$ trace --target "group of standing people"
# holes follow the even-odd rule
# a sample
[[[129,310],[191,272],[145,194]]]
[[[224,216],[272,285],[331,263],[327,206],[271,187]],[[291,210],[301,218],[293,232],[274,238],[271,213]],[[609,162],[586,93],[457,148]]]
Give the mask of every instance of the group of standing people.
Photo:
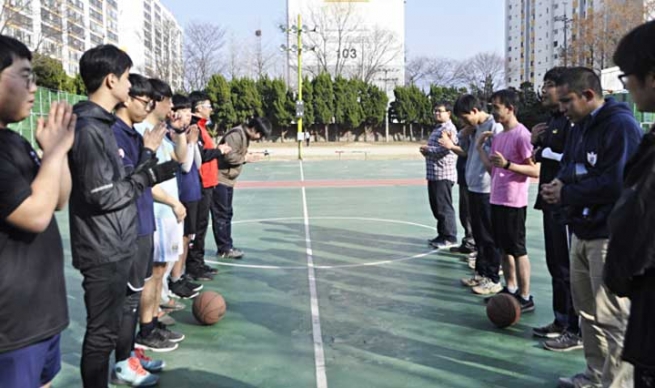
[[[240,258],[244,254],[234,247],[231,234],[233,188],[244,164],[252,160],[247,151],[249,142],[270,135],[270,124],[259,117],[228,131],[216,145],[206,128],[212,109],[211,100],[201,91],[176,96],[165,82],[129,73],[133,63],[126,53],[108,44],[87,51],[80,60],[80,72],[90,98],[72,107],[65,103],[53,103],[47,118],[39,120],[35,133],[41,155],[23,138],[6,127],[29,117],[37,87],[28,48],[18,40],[0,35],[0,262],[0,381],[3,387],[47,387],[60,369],[60,334],[69,324],[63,265],[63,245],[54,213],[68,204],[73,265],[82,273],[87,319],[80,366],[84,387],[106,387],[110,381],[137,386],[155,385],[164,363],[147,357],[140,349],[173,351],[184,338],[161,321],[160,309],[181,308],[169,295],[191,298],[203,287],[195,281],[211,279],[216,271],[204,263],[204,241],[211,213],[219,257]],[[543,104],[552,111],[549,121],[529,130],[517,121],[519,99],[515,90],[496,91],[490,101],[492,114],[486,113],[486,103],[471,95],[460,96],[454,104],[435,104],[436,127],[427,145],[419,148],[426,160],[430,204],[437,220],[437,236],[428,243],[437,249],[446,248],[469,255],[475,273],[461,282],[482,296],[505,292],[516,297],[524,314],[534,310],[525,227],[530,179],[541,179],[536,207],[542,210],[547,263],[553,285],[553,322],[534,329],[534,336],[545,337],[544,348],[558,352],[583,347],[587,368],[576,376],[560,378],[560,387],[655,387],[655,240],[649,234],[655,215],[649,201],[655,193],[655,133],[644,134],[627,105],[603,97],[600,79],[590,68],[554,68],[546,74],[542,90]],[[648,22],[631,32],[620,42],[613,59],[623,72],[620,78],[641,111],[655,112],[655,45],[655,22]],[[460,184],[460,217],[467,234],[458,247],[452,186]],[[454,114],[464,126],[458,133],[451,119]],[[110,355],[115,350],[116,364],[110,371]]]
[[[128,54],[109,44],[86,51],[80,60],[80,73],[90,98],[72,107],[65,103],[53,103],[48,118],[39,120],[35,136],[41,150],[41,157],[22,136],[6,128],[8,124],[20,122],[30,114],[37,86],[31,63],[31,53],[21,41],[0,35],[0,136],[4,139],[0,152],[0,198],[2,217],[0,225],[0,256],[8,268],[0,281],[2,314],[0,344],[0,384],[4,387],[47,387],[60,368],[59,334],[68,326],[67,299],[63,269],[63,247],[54,213],[68,203],[73,266],[81,272],[87,318],[79,367],[84,387],[107,387],[110,380],[116,385],[149,386],[157,384],[165,363],[146,356],[144,350],[163,352],[175,350],[186,336],[169,328],[175,321],[165,313],[186,307],[176,299],[193,299],[204,286],[196,281],[211,280],[218,271],[205,264],[205,238],[211,214],[219,257],[238,259],[244,254],[233,246],[231,230],[233,188],[244,164],[255,159],[247,153],[249,142],[270,135],[270,122],[258,117],[226,132],[216,146],[206,127],[212,112],[211,100],[202,90],[185,95],[174,94],[167,82],[130,73],[133,64]],[[110,369],[110,353],[115,352],[115,365]]]
[[[471,95],[460,96],[452,107],[447,103],[435,103],[434,110],[437,126],[420,152],[425,156],[430,205],[437,222],[437,237],[428,241],[432,247],[467,254],[475,273],[461,281],[475,293],[483,295],[507,293],[517,297],[523,313],[534,311],[535,305],[530,290],[530,263],[525,246],[525,223],[530,179],[539,177],[539,188],[535,208],[542,211],[546,262],[552,281],[552,305],[554,320],[546,326],[533,328],[533,334],[544,339],[544,349],[562,352],[582,348],[586,362],[585,370],[571,377],[560,377],[559,387],[655,387],[655,241],[650,234],[655,215],[649,203],[655,188],[655,139],[652,130],[645,134],[627,104],[604,97],[599,76],[592,69],[581,67],[557,67],[547,72],[543,80],[542,103],[551,113],[548,121],[528,130],[516,120],[519,100],[516,90],[505,90],[494,93],[490,100],[492,115],[485,113],[482,101]],[[655,112],[655,47],[642,44],[655,39],[655,22],[647,22],[621,39],[613,59],[623,72],[619,77],[640,111]],[[460,219],[466,235],[459,246],[452,196],[452,185],[459,183]],[[451,119],[453,113],[463,126],[458,133]],[[505,279],[504,287],[500,281],[501,272]]]

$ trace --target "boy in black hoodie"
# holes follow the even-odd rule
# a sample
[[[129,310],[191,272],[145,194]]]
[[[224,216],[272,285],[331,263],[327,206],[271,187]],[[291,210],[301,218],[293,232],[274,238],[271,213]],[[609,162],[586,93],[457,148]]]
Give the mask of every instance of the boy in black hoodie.
[[[632,367],[621,361],[622,344],[627,322],[629,303],[627,299],[618,297],[603,284],[602,275],[609,238],[607,218],[621,193],[623,170],[628,160],[636,150],[642,133],[628,106],[611,99],[603,100],[600,79],[590,68],[569,68],[557,83],[560,107],[564,114],[575,124],[566,143],[562,161],[562,167],[557,178],[548,184],[542,185],[541,194],[546,203],[563,205],[572,235],[570,255],[572,296],[575,309],[580,316],[583,344],[587,367],[584,372],[570,378],[560,378],[560,386],[627,386],[632,381]]]
[[[655,241],[652,232],[655,221],[655,210],[651,203],[655,197],[655,133],[653,128],[644,137],[637,152],[626,167],[623,194],[609,218],[610,238],[604,274],[604,279],[609,289],[621,296],[629,297],[631,301],[630,315],[624,344],[623,359],[634,365],[634,388],[655,388]],[[635,29],[623,38],[614,55],[614,61],[624,73],[619,77],[631,95],[638,109],[644,112],[655,112],[655,46],[643,42],[653,42],[655,38],[655,22],[651,21]]]
[[[557,205],[547,204],[539,194],[536,200],[535,209],[543,211],[543,225],[546,259],[547,266],[552,279],[552,302],[554,314],[554,319],[551,323],[533,329],[533,335],[537,337],[546,338],[543,344],[545,349],[562,352],[582,348],[582,343],[579,332],[579,318],[573,307],[571,294],[568,232],[561,216],[561,208]],[[572,127],[571,122],[560,110],[556,84],[565,72],[567,68],[557,67],[550,70],[545,74],[542,89],[542,106],[550,111],[551,115],[547,123],[537,125],[532,131],[532,142],[535,147],[534,157],[536,161],[540,163],[540,184],[547,184],[556,178],[560,168],[560,163],[568,134]]]
[[[80,61],[80,73],[89,94],[89,100],[75,104],[74,111],[78,118],[75,130],[75,141],[69,155],[69,161],[72,179],[72,191],[70,201],[70,230],[73,264],[83,275],[84,300],[87,312],[87,326],[82,349],[81,372],[84,387],[106,387],[108,383],[110,353],[114,350],[120,324],[128,277],[135,251],[137,236],[137,211],[135,201],[143,192],[145,188],[174,177],[177,170],[177,162],[172,162],[156,165],[156,158],[150,156],[137,166],[132,174],[127,175],[121,161],[112,126],[116,119],[112,113],[117,105],[128,100],[130,87],[128,77],[132,62],[126,53],[111,45],[102,45],[85,52]],[[153,150],[144,150],[153,155]]]

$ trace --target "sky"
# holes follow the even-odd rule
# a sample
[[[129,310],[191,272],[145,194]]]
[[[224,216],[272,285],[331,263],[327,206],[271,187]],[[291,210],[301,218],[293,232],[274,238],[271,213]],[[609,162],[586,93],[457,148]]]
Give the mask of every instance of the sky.
[[[464,59],[472,56],[479,52],[493,51],[503,55],[504,49],[504,0],[407,0],[405,20],[407,58],[425,56]],[[276,47],[283,43],[283,35],[277,26],[286,19],[286,0],[160,0],[174,14],[182,27],[193,21],[213,22],[224,28],[239,41],[247,41],[253,39],[255,30],[261,29],[264,44],[270,47]]]

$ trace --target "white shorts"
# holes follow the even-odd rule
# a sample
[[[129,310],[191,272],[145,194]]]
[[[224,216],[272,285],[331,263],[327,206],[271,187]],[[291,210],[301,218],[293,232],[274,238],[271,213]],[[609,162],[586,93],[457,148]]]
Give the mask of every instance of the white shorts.
[[[183,227],[183,223],[178,223],[176,219],[172,218],[156,218],[156,230],[153,241],[154,249],[153,259],[155,263],[164,263],[177,261],[183,252],[183,235],[184,231]]]

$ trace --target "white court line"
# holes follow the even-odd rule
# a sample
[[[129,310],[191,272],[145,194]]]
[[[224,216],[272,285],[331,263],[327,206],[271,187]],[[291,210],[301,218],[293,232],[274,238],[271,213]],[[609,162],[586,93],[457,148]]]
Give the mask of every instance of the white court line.
[[[421,224],[405,221],[384,219],[364,217],[355,217],[333,216],[321,216],[317,217],[312,217],[309,219],[316,220],[354,220],[367,221],[382,222],[402,224],[414,226],[434,230],[434,226],[429,226]],[[233,221],[232,224],[250,223],[273,222],[279,221],[300,220],[305,218],[303,217],[279,217],[277,218],[251,219],[245,220]]]
[[[329,269],[352,268],[374,266],[390,264],[423,258],[434,253],[439,253],[439,250],[435,249],[430,251],[409,256],[372,262],[355,264],[317,265],[312,266],[316,269]],[[308,220],[347,220],[366,221],[390,223],[414,226],[427,229],[434,230],[435,227],[406,221],[386,219],[361,217],[325,216],[311,217]],[[239,264],[232,262],[217,261],[205,259],[207,263],[223,266],[244,268],[270,270],[304,270],[308,268],[306,265],[300,266],[287,266],[267,265],[245,264]],[[234,221],[233,224],[240,224],[287,221],[300,220],[304,220],[304,217],[278,217],[274,218],[253,219]]]
[[[302,185],[302,192],[303,212],[305,231],[305,235],[309,285],[310,291],[310,300],[312,320],[316,376],[316,380],[317,388],[328,388],[326,373],[325,361],[320,321],[315,272],[310,234],[308,211],[305,185]],[[304,177],[303,162],[299,161],[300,168],[301,182],[305,181]]]
[[[329,269],[352,268],[383,265],[406,261],[423,258],[439,251],[437,248],[428,252],[417,254],[412,256],[365,263],[353,264],[329,265],[314,265],[313,268],[318,269]],[[205,259],[205,262],[218,265],[233,267],[257,269],[276,270],[303,270],[308,268],[308,266],[282,266],[266,265],[244,264],[239,264],[231,262],[219,262]]]

